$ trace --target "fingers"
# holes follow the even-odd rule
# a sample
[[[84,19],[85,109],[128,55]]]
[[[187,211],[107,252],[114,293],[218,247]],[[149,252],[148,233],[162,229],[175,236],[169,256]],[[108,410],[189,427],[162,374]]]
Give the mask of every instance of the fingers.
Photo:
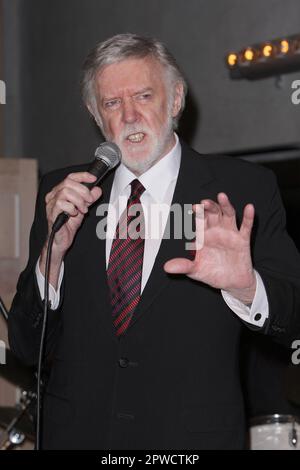
[[[253,205],[254,204],[247,204],[244,209],[243,214],[243,218],[242,223],[240,229],[240,234],[244,237],[242,238],[248,239],[250,238],[255,216],[255,209]]]
[[[102,192],[101,188],[95,187],[90,190],[81,183],[92,182],[96,180],[95,176],[87,172],[70,173],[61,183],[56,186],[45,197],[48,218],[53,221],[60,212],[65,212],[74,217],[78,215],[79,213],[83,215],[88,212],[88,207],[96,201],[101,196]]]
[[[222,192],[217,194],[217,202],[210,199],[205,199],[201,201],[204,207],[204,228],[207,229],[207,228],[221,225],[225,228],[237,231],[236,212],[228,197],[225,193]],[[249,204],[244,208],[243,219],[240,229],[241,233],[244,237],[249,237],[253,226],[255,212],[253,204]],[[196,213],[197,204],[193,206],[194,213]],[[196,227],[197,225],[197,216],[196,218]]]
[[[164,268],[165,271],[170,274],[185,274],[187,275],[192,273],[193,272],[194,262],[190,260],[183,258],[176,258],[171,260],[170,260],[165,263]]]
[[[102,194],[102,189],[99,187],[97,186],[91,189],[90,194],[93,200],[92,203],[93,203],[98,199],[99,199]]]
[[[195,214],[195,225],[196,235],[195,240],[193,244],[193,249],[198,250],[202,248],[204,243],[205,223],[204,209],[203,204],[196,204],[194,205],[193,206],[193,210]]]
[[[214,201],[209,199],[206,199],[201,201],[201,205],[202,203],[204,207],[204,214],[205,228],[211,227],[219,225],[221,221],[222,213],[219,205]]]
[[[55,203],[51,201],[50,202],[47,206],[47,218],[53,223],[58,215],[62,212],[66,212],[70,217],[75,217],[80,213],[72,203],[65,201],[64,201],[59,200]]]
[[[91,183],[97,180],[96,176],[88,172],[77,172],[75,173],[70,173],[67,177],[67,179],[73,180],[73,181],[81,183]]]
[[[228,197],[225,193],[219,193],[217,196],[218,204],[219,202],[221,213],[222,211],[222,216],[223,226],[230,229],[235,230],[237,230],[236,216],[236,212]]]
[[[210,199],[205,199],[200,202],[204,205],[205,215],[205,222],[206,228],[218,225],[221,223],[225,226],[237,229],[236,224],[236,215],[235,210],[229,200],[228,196],[224,193],[218,193],[217,198],[217,202]]]
[[[81,183],[92,182],[96,180],[95,176],[87,172],[80,172],[78,173],[72,173],[67,176],[61,183],[56,186],[47,194],[46,199],[46,203],[51,199],[56,196],[58,192],[65,188],[70,188],[77,192],[84,198],[88,201],[91,200],[90,190]]]
[[[90,196],[86,197],[84,197],[75,190],[68,188],[64,188],[62,189],[56,193],[56,195],[55,199],[56,203],[63,202],[67,201],[67,202],[71,203],[83,214],[87,213],[88,209],[88,204],[92,204],[92,199]]]
[[[221,192],[217,194],[217,202],[211,199],[203,199],[200,203],[204,204],[207,210],[213,213],[224,213],[224,215],[232,216],[236,214],[234,208],[230,202],[228,197],[225,193]]]
[[[223,215],[224,216],[230,218],[235,218],[235,210],[231,203],[230,202],[228,196],[224,193],[220,193],[217,195],[217,199],[220,206],[221,211]]]

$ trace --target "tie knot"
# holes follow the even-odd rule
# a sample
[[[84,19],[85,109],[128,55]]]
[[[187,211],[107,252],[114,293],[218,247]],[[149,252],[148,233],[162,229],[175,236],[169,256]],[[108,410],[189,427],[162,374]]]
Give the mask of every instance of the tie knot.
[[[145,188],[142,184],[138,179],[134,179],[131,183],[131,190],[130,199],[135,199],[136,197],[138,200],[145,190]]]

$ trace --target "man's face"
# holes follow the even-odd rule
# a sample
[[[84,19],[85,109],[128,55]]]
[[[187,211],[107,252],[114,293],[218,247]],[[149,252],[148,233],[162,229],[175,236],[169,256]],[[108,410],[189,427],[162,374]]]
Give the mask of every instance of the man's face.
[[[115,142],[119,147],[122,153],[122,161],[133,172],[138,175],[143,173],[170,151],[175,142],[172,126],[172,118],[177,115],[180,109],[182,87],[178,84],[174,90],[167,90],[165,71],[159,62],[150,56],[142,59],[133,58],[109,65],[100,71],[96,78],[97,108],[102,120],[102,131],[106,139]]]

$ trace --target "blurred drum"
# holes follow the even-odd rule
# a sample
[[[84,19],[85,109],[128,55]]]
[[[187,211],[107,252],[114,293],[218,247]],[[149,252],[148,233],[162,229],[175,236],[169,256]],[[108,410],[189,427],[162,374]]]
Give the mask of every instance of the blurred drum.
[[[272,415],[261,416],[251,420],[250,433],[250,450],[300,450],[300,418],[295,416],[289,415],[276,414]]]
[[[25,409],[25,403],[23,397],[22,402],[24,406],[20,404],[15,407],[0,407],[0,450],[16,450],[23,449],[21,450],[33,449],[34,445],[35,435],[33,418],[27,407]],[[28,401],[30,405],[29,399]]]
[[[32,439],[27,437],[27,436],[18,430],[14,429],[8,433],[5,428],[0,425],[0,451],[5,450],[34,450],[34,443]]]

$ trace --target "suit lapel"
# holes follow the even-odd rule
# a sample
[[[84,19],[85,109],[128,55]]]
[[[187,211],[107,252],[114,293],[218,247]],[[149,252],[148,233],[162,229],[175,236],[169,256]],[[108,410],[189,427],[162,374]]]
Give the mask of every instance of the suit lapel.
[[[185,212],[190,209],[190,205],[184,208],[184,205],[188,205],[196,203],[205,198],[213,197],[214,193],[214,177],[205,159],[210,157],[200,156],[182,143],[182,153],[181,164],[172,202],[172,205],[179,204]],[[163,237],[151,274],[144,289],[139,303],[133,315],[133,317],[129,325],[128,330],[134,326],[136,322],[142,318],[158,295],[167,287],[173,276],[167,274],[163,268],[165,262],[173,258],[184,257],[190,258],[191,253],[186,250],[186,244],[189,240],[185,239],[184,235],[179,239],[174,238],[174,224],[170,222],[170,214],[167,224],[170,228],[170,238]]]
[[[117,342],[119,341],[115,334],[110,303],[109,288],[107,281],[106,266],[106,245],[105,240],[101,240],[95,235],[96,227],[105,217],[97,215],[98,204],[96,203],[91,209],[84,228],[85,234],[94,233],[90,238],[85,238],[86,248],[84,255],[90,268],[90,293],[93,297],[92,301],[96,312],[100,312],[97,318]],[[181,142],[182,148],[181,164],[172,202],[172,205],[178,204],[186,211],[190,209],[189,205],[199,202],[202,198],[215,197],[216,189],[215,178],[206,160],[210,157],[201,156]],[[182,257],[190,257],[191,255],[186,249],[186,242],[190,242],[184,237],[174,238],[174,227],[169,215],[167,224],[170,228],[170,237],[163,238],[151,273],[127,331],[135,325],[148,311],[152,303],[172,280],[173,276],[166,274],[163,268],[165,262],[173,258]],[[113,181],[114,174],[110,173],[101,185],[103,192],[101,204],[108,204]]]
[[[89,237],[86,251],[87,261],[91,273],[90,280],[91,285],[89,291],[92,297],[92,304],[95,308],[96,322],[100,322],[107,330],[110,335],[117,341],[112,320],[112,315],[110,302],[109,289],[107,281],[106,268],[106,240],[99,237],[96,233],[96,229],[101,223],[105,223],[106,214],[103,209],[107,203],[108,206],[113,180],[114,174],[112,171],[104,180],[101,184],[101,187],[103,192],[100,201],[91,208],[85,229],[87,234],[93,234]],[[101,208],[101,216],[98,208]]]

